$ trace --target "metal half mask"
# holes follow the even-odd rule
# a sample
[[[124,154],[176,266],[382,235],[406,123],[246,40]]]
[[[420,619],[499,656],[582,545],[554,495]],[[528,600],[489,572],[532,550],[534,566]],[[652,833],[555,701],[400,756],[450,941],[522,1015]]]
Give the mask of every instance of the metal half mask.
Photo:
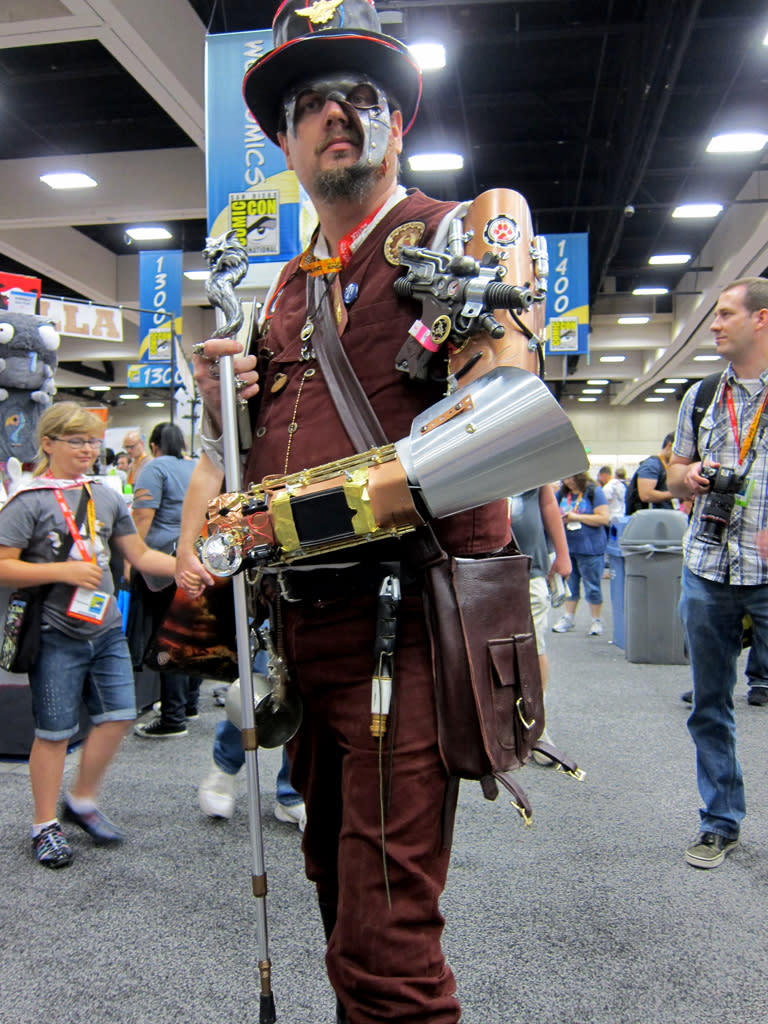
[[[292,89],[283,101],[287,129],[295,138],[297,131],[297,126],[302,117],[322,109],[329,100],[336,101],[362,137],[361,155],[351,169],[356,170],[379,167],[386,155],[391,125],[389,102],[383,89],[365,75],[348,72],[301,81]]]

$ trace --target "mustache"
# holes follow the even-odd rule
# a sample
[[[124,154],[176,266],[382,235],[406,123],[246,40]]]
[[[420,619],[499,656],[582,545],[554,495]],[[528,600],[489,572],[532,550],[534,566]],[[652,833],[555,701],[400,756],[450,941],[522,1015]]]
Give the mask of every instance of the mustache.
[[[355,146],[359,146],[363,143],[359,132],[350,129],[345,131],[339,131],[337,130],[328,132],[316,147],[316,155],[320,155],[326,148],[334,143],[341,141],[347,142]]]

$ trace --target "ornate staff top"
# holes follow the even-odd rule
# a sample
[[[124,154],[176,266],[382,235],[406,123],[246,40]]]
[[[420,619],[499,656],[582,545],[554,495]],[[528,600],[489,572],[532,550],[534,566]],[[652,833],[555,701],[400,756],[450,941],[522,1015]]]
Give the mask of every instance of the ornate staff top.
[[[227,321],[213,332],[212,338],[234,337],[242,326],[243,318],[241,304],[234,290],[246,274],[248,267],[248,257],[246,249],[237,241],[235,231],[231,230],[218,237],[207,237],[203,255],[210,267],[210,273],[206,283],[206,294],[212,306],[220,310]]]

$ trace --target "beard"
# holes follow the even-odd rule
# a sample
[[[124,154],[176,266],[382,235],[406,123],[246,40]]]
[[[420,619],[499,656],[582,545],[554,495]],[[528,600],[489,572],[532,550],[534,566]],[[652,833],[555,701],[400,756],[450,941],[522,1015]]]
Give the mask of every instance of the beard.
[[[380,173],[380,167],[343,167],[320,171],[314,177],[314,189],[317,199],[322,202],[331,203],[340,200],[361,203],[370,195],[373,190]]]

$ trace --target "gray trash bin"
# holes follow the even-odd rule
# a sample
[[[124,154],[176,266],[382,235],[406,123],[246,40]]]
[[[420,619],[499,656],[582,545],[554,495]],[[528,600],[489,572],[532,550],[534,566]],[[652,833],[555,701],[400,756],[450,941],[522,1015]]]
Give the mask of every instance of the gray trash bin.
[[[682,570],[682,540],[688,522],[682,513],[672,510],[647,509],[633,513],[618,540],[624,559],[625,586],[624,601],[625,623],[625,656],[632,663],[687,664],[684,635],[678,612]]]

